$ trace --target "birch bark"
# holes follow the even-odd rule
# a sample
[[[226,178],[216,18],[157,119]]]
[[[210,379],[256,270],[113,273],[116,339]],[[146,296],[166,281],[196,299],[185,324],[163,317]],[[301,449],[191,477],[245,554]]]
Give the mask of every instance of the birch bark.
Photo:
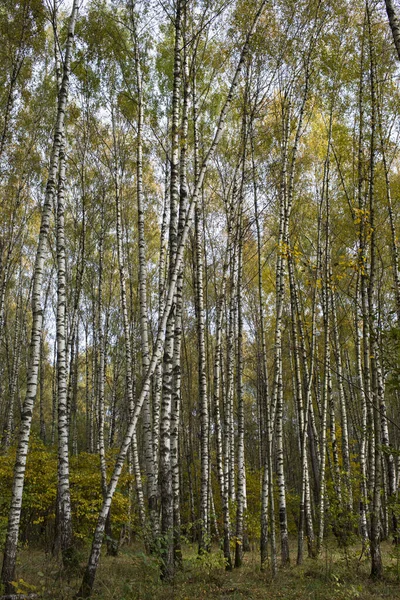
[[[247,54],[250,40],[254,32],[261,15],[266,4],[266,0],[262,0],[256,12],[252,24],[246,37],[229,91],[222,108],[212,142],[203,160],[198,179],[195,185],[191,198],[182,235],[179,241],[177,257],[167,291],[165,305],[148,371],[143,383],[142,390],[137,400],[133,414],[128,425],[128,429],[122,443],[108,487],[107,497],[102,506],[98,519],[88,562],[77,597],[85,599],[90,597],[100,556],[105,522],[133,434],[135,430],[144,399],[149,391],[152,375],[161,356],[164,345],[164,333],[168,317],[173,304],[177,280],[185,246],[193,216],[195,205],[201,189],[208,164],[221,137],[227,113],[237,87],[239,76]]]
[[[74,0],[68,26],[68,35],[63,66],[63,76],[61,85],[58,95],[58,104],[56,122],[51,154],[49,172],[41,218],[41,223],[34,269],[32,295],[32,311],[33,317],[32,324],[27,382],[27,390],[22,411],[16,462],[15,465],[12,492],[2,570],[2,579],[6,593],[13,593],[13,587],[11,583],[15,578],[15,570],[18,540],[26,462],[33,410],[37,389],[40,346],[43,318],[41,302],[41,292],[44,266],[46,255],[46,246],[56,182],[59,155],[64,133],[64,120],[67,103],[72,50],[75,26],[78,9],[78,0]]]

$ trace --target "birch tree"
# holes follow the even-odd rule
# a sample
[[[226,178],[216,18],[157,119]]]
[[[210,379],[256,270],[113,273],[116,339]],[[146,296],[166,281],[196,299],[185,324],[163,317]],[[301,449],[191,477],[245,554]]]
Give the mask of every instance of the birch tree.
[[[58,94],[57,113],[49,166],[49,172],[44,202],[41,215],[41,222],[33,276],[32,301],[32,314],[33,318],[31,336],[27,391],[22,412],[16,462],[14,472],[13,489],[8,521],[7,534],[4,553],[2,571],[2,581],[8,594],[14,590],[11,582],[14,578],[22,500],[28,446],[32,420],[33,408],[37,390],[40,343],[43,320],[41,297],[44,264],[46,256],[46,248],[52,205],[55,194],[58,164],[65,126],[64,122],[68,96],[69,82],[75,26],[78,10],[78,1],[74,0],[68,26],[68,35],[63,64],[63,72],[61,85]]]

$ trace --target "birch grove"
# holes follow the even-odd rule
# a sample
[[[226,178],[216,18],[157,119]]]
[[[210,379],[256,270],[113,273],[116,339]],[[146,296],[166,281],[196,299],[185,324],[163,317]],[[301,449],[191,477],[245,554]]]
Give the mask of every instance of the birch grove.
[[[393,568],[399,540],[400,277],[399,264],[400,9],[395,2],[291,0],[240,2],[116,0],[87,1],[23,0],[4,3],[0,15],[5,50],[0,52],[0,487],[3,598],[28,597],[29,589],[20,591],[19,553],[35,544],[59,563],[61,577],[74,578],[74,598],[96,597],[104,545],[117,562],[125,550],[140,549],[159,573],[160,585],[175,586],[187,569],[189,548],[208,569],[217,559],[232,578],[255,557],[265,586],[287,571],[321,560],[335,543],[349,561],[355,547],[374,581],[382,581]]]

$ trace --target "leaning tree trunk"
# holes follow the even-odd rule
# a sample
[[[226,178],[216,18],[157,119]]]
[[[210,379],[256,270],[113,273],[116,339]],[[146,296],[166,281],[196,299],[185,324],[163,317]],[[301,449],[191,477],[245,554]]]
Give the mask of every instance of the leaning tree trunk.
[[[386,9],[389,21],[390,27],[392,31],[393,38],[396,48],[399,59],[400,61],[400,22],[395,10],[395,8],[393,0],[385,0]]]
[[[143,383],[142,390],[135,405],[135,409],[128,425],[127,431],[123,440],[108,487],[107,497],[101,508],[93,538],[92,546],[88,562],[84,572],[83,579],[77,597],[86,599],[90,597],[100,556],[106,518],[115,492],[131,440],[137,424],[143,402],[150,389],[151,378],[162,355],[164,344],[164,334],[169,314],[174,301],[177,280],[197,200],[201,190],[208,164],[221,137],[227,113],[239,81],[239,77],[248,49],[250,40],[254,32],[267,0],[263,0],[256,13],[249,31],[246,37],[230,88],[228,95],[223,105],[213,139],[202,163],[198,179],[195,185],[186,217],[185,224],[178,246],[175,264],[167,289],[164,312],[161,319],[148,371]]]

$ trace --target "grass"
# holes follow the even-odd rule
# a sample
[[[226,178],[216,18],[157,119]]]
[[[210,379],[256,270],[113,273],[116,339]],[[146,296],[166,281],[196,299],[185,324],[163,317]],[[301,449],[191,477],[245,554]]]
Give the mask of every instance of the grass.
[[[333,539],[327,543],[319,560],[306,559],[301,567],[293,565],[279,572],[273,581],[269,572],[260,572],[258,552],[245,553],[243,568],[226,573],[220,551],[216,550],[209,556],[197,558],[196,547],[187,545],[184,549],[183,570],[177,573],[174,584],[167,584],[159,581],[159,566],[155,558],[146,556],[138,547],[122,548],[117,557],[103,556],[97,575],[93,598],[99,600],[198,600],[211,598],[217,600],[329,600],[349,600],[356,598],[363,600],[400,599],[400,554],[388,543],[381,544],[386,577],[381,582],[372,582],[369,578],[370,563],[367,557],[360,557],[360,547],[354,546],[346,554],[338,549]],[[69,574],[61,573],[59,562],[41,551],[26,548],[20,551],[18,569],[18,592],[25,593],[36,590],[44,600],[71,600],[80,583],[80,573]],[[295,561],[295,547],[292,548],[292,560]],[[82,554],[82,567],[86,556]]]

